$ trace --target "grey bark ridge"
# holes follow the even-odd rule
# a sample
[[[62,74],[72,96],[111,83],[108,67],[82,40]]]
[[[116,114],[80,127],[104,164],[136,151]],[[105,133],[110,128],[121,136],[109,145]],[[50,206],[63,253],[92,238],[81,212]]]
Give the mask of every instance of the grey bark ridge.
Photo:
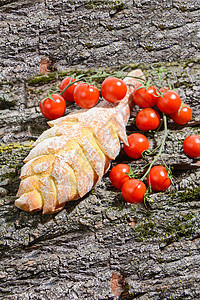
[[[199,48],[199,1],[149,1],[145,0],[123,1],[79,0],[75,1],[53,0],[18,1],[2,0],[0,6],[0,180],[0,299],[84,299],[88,300],[123,299],[155,300],[160,299],[200,299],[200,223],[199,219],[200,195],[199,183],[200,179],[199,161],[187,158],[182,151],[182,142],[187,135],[200,133],[199,125],[200,97]],[[75,72],[91,72],[95,69],[116,70],[125,66],[129,70],[140,67],[147,77],[155,78],[153,71],[164,67],[163,85],[171,84],[180,94],[183,101],[190,105],[193,111],[193,120],[186,126],[178,126],[169,121],[169,133],[163,155],[166,162],[172,167],[175,178],[175,187],[171,186],[167,192],[152,194],[148,209],[142,205],[132,206],[125,203],[121,197],[121,193],[112,187],[107,174],[99,184],[82,199],[69,203],[60,213],[50,216],[43,216],[40,212],[31,214],[21,211],[14,206],[14,202],[19,184],[19,174],[25,158],[39,134],[48,127],[39,110],[39,102],[49,89],[57,89],[61,80],[68,74]],[[140,169],[145,165],[145,161],[131,161],[122,150],[112,166],[120,162],[128,163],[134,168]],[[161,142],[163,132],[162,128],[156,135],[148,134],[151,148]],[[127,125],[127,133],[136,132],[135,120],[136,106]],[[69,104],[65,114],[77,109],[76,105]]]
[[[131,61],[136,63],[141,62],[150,63],[164,61],[168,62],[200,58],[199,43],[199,10],[200,4],[199,0],[187,2],[180,0],[156,1],[138,0],[134,1],[94,0],[62,1],[40,0],[6,1],[1,1],[0,11],[1,15],[0,71],[7,80],[14,78],[23,79],[38,73],[38,68],[42,58],[49,58],[59,71],[64,70],[69,66],[77,66],[85,68],[107,66],[116,66],[129,63]]]

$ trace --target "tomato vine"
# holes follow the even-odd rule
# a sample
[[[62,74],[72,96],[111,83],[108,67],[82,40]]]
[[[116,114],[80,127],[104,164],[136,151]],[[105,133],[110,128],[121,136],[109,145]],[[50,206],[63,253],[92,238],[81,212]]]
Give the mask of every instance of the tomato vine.
[[[133,159],[145,159],[147,163],[140,172],[133,170],[126,164],[119,164],[112,168],[109,174],[110,180],[114,187],[122,190],[122,195],[125,200],[130,203],[146,203],[152,192],[164,191],[173,183],[173,179],[171,170],[162,158],[162,154],[168,134],[167,119],[171,119],[177,124],[182,126],[188,123],[192,117],[192,111],[190,107],[182,101],[177,92],[172,89],[170,85],[163,87],[162,78],[164,70],[161,68],[157,70],[152,67],[152,74],[156,75],[159,80],[159,84],[154,83],[141,77],[127,76],[138,80],[139,84],[134,89],[132,96],[134,103],[140,110],[136,117],[136,127],[143,132],[149,131],[153,133],[160,131],[162,124],[164,128],[164,132],[161,144],[150,151],[147,137],[139,132],[130,134],[128,138],[129,145],[124,145],[124,150],[127,156]],[[112,74],[103,71],[97,72],[90,76],[84,74],[78,75],[74,74],[63,79],[60,85],[60,90],[52,93],[48,92],[47,97],[41,100],[40,105],[41,112],[46,118],[51,119],[59,118],[65,113],[66,105],[66,101],[74,102],[79,106],[83,108],[89,109],[96,105],[100,97],[110,102],[114,103],[123,99],[127,91],[127,87],[123,80],[125,68],[120,71]],[[183,151],[189,157],[195,159],[200,157],[200,136],[188,136],[183,143]],[[95,81],[102,81],[100,91],[95,85]],[[153,159],[149,161],[149,156],[153,156]],[[156,165],[156,163],[161,160],[161,164]]]
[[[135,89],[133,93],[133,99],[136,105],[140,108],[143,108],[137,113],[136,120],[136,126],[139,130],[155,132],[154,130],[159,131],[161,127],[160,116],[162,116],[162,123],[164,128],[164,132],[161,144],[152,150],[148,149],[148,148],[141,153],[142,156],[134,157],[132,153],[127,151],[127,146],[124,144],[124,151],[129,157],[134,159],[142,157],[143,159],[147,160],[147,165],[143,167],[142,171],[132,170],[127,174],[130,178],[122,187],[122,195],[125,200],[130,203],[143,202],[146,206],[149,200],[149,196],[154,192],[161,192],[166,190],[174,182],[171,169],[167,165],[163,159],[162,154],[168,134],[167,119],[173,120],[175,124],[183,125],[187,124],[192,118],[192,110],[188,105],[182,102],[180,97],[177,92],[170,87],[164,87],[152,84],[150,81],[144,82],[142,78],[137,78],[140,83]],[[200,136],[188,136],[183,143],[183,149],[186,155],[191,158],[195,158],[200,157]],[[137,142],[130,139],[129,148],[133,149],[137,148]],[[162,70],[159,70],[158,75],[160,82],[161,80]],[[150,162],[147,156],[154,156],[153,158]],[[148,186],[145,190],[143,185],[145,182]],[[156,163],[161,160],[161,164],[157,165]]]

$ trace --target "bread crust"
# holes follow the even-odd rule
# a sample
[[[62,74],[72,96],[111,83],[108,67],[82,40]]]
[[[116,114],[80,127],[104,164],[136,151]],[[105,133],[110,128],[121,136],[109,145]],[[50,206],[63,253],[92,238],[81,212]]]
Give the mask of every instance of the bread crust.
[[[125,98],[118,103],[110,103],[104,100],[96,106],[90,109],[81,109],[73,113],[58,119],[48,122],[51,128],[45,131],[36,141],[33,148],[25,159],[25,164],[22,168],[21,173],[21,181],[17,195],[18,199],[14,202],[16,206],[28,212],[43,210],[43,214],[49,214],[54,213],[62,209],[66,202],[81,198],[93,188],[107,171],[110,165],[110,161],[116,158],[120,151],[120,141],[127,144],[127,139],[125,127],[130,116],[133,105],[131,94],[138,81],[130,76],[143,77],[142,70],[133,70],[124,80],[128,86],[128,90]]]

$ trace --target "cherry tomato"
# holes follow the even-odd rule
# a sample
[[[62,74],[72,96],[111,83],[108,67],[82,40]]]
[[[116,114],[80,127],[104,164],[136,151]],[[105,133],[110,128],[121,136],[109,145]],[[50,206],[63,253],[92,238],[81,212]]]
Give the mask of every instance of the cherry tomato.
[[[155,86],[151,86],[147,88],[143,87],[142,88],[142,84],[135,88],[135,89],[132,94],[134,103],[140,107],[143,108],[147,108],[152,107],[156,104],[157,100],[156,94],[157,95],[157,89]]]
[[[126,181],[130,180],[129,176],[125,173],[129,173],[130,171],[130,167],[126,164],[119,164],[115,166],[111,169],[111,170],[109,174],[109,178],[113,186],[118,189],[121,189],[123,185]]]
[[[126,202],[131,203],[140,203],[144,201],[144,196],[146,191],[146,187],[144,183],[143,182],[136,179],[130,179],[123,184],[122,189],[122,196]]]
[[[94,106],[95,106],[99,99],[99,91],[95,86],[87,84],[88,83],[81,83],[75,88],[74,93],[74,99],[77,105],[81,107],[81,108],[85,108],[88,109]]]
[[[166,114],[170,114],[174,113],[179,110],[179,109],[181,105],[181,99],[179,95],[175,92],[171,90],[166,90],[163,94],[163,95],[157,98],[157,106],[160,111],[166,113]]]
[[[128,136],[128,141],[129,145],[124,145],[124,150],[126,154],[130,157],[134,159],[137,159],[141,157],[143,151],[149,148],[149,144],[148,139],[142,134],[138,133],[134,133]]]
[[[158,112],[151,108],[145,108],[138,112],[138,113],[136,117],[136,125],[138,128],[139,129],[143,131],[154,130],[160,125],[160,117],[158,113]]]
[[[101,93],[103,98],[109,102],[114,103],[115,103],[123,99],[125,96],[127,92],[127,87],[126,83],[122,80],[115,77],[107,77],[103,82],[101,86]]]
[[[63,116],[64,113],[66,108],[66,104],[65,100],[61,95],[57,94],[53,94],[52,93],[51,98],[48,98],[41,100],[40,104],[40,108],[41,112],[46,118],[51,120],[56,119]],[[52,98],[54,99],[51,99]]]
[[[152,190],[157,191],[164,191],[170,186],[171,182],[170,178],[168,178],[168,174],[166,169],[165,167],[160,165],[161,166],[156,166],[152,167],[148,175],[147,176],[147,181],[150,186],[151,185]],[[150,181],[150,184],[149,183]]]
[[[177,124],[182,125],[186,124],[187,123],[191,120],[192,116],[192,111],[190,107],[184,103],[183,103],[179,109],[179,110],[172,114],[170,114],[171,119]]]
[[[191,135],[187,137],[186,137],[183,143],[183,149],[185,153],[188,157],[195,158],[196,158],[200,157],[200,136],[198,135]]]
[[[73,95],[75,87],[81,82],[77,82],[75,83],[65,90],[63,94],[62,93],[63,98],[67,101],[74,102],[74,98]],[[61,94],[62,92],[67,86],[70,82],[71,79],[71,83],[72,82],[76,81],[76,79],[72,79],[69,77],[67,77],[63,79],[60,85],[60,90]]]

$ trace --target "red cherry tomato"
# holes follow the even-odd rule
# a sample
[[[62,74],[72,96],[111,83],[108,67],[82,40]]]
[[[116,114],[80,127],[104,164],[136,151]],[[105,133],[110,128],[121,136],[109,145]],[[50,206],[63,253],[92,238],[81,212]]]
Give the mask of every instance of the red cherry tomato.
[[[170,178],[168,178],[168,174],[166,168],[163,166],[155,166],[153,167],[152,167],[148,175],[147,176],[147,181],[149,185],[151,185],[152,190],[157,191],[164,191],[170,186],[171,182]]]
[[[157,89],[155,86],[151,86],[147,88],[143,87],[142,88],[142,83],[140,86],[136,87],[132,94],[134,103],[140,107],[143,108],[147,108],[152,107],[156,104],[157,100],[156,94],[157,95]]]
[[[130,179],[123,184],[122,189],[122,196],[126,202],[131,203],[140,203],[144,201],[144,196],[146,191],[146,187],[144,183],[143,182],[136,179]]]
[[[74,102],[74,98],[73,95],[75,87],[81,82],[77,82],[75,83],[65,90],[63,94],[62,93],[63,98],[67,101]],[[60,90],[61,94],[62,92],[67,86],[70,82],[71,79],[71,83],[72,82],[76,81],[76,79],[72,79],[69,77],[63,79],[60,85]]]
[[[63,116],[64,113],[66,108],[66,104],[65,100],[61,95],[57,94],[53,94],[52,93],[51,98],[49,98],[41,100],[40,104],[40,108],[41,112],[46,118],[51,120],[56,119]],[[54,99],[51,99],[52,98]]]
[[[179,95],[175,92],[171,90],[168,90],[164,92],[163,95],[157,98],[157,106],[160,111],[165,113],[166,114],[170,114],[174,113],[179,110],[179,109],[181,105],[181,99]]]
[[[103,82],[101,86],[101,93],[103,98],[109,102],[114,103],[119,101],[123,99],[125,96],[127,92],[127,87],[126,83],[122,80],[115,77],[107,77]]]
[[[151,108],[145,108],[138,112],[138,113],[136,117],[136,125],[138,128],[139,129],[143,131],[154,130],[160,125],[160,117],[158,113],[158,112]]]
[[[81,108],[85,108],[88,109],[94,106],[95,106],[99,99],[99,91],[95,86],[87,84],[88,83],[81,83],[75,88],[74,93],[74,99],[77,105],[81,107]]]
[[[142,134],[138,133],[134,133],[128,136],[128,141],[129,145],[124,145],[124,150],[126,154],[130,157],[134,159],[137,159],[141,157],[143,151],[149,148],[149,144],[148,139]]]
[[[111,170],[109,174],[109,178],[113,186],[118,189],[121,189],[123,185],[126,181],[130,180],[129,176],[125,173],[129,173],[130,171],[130,167],[126,164],[119,164],[115,166],[111,169]]]
[[[184,103],[183,103],[179,109],[179,110],[172,114],[170,114],[171,119],[177,124],[182,125],[186,124],[187,123],[191,120],[192,116],[192,111],[190,107]]]
[[[191,135],[187,137],[186,138],[183,143],[183,149],[185,153],[188,157],[195,158],[196,158],[200,157],[200,136],[198,135]]]

